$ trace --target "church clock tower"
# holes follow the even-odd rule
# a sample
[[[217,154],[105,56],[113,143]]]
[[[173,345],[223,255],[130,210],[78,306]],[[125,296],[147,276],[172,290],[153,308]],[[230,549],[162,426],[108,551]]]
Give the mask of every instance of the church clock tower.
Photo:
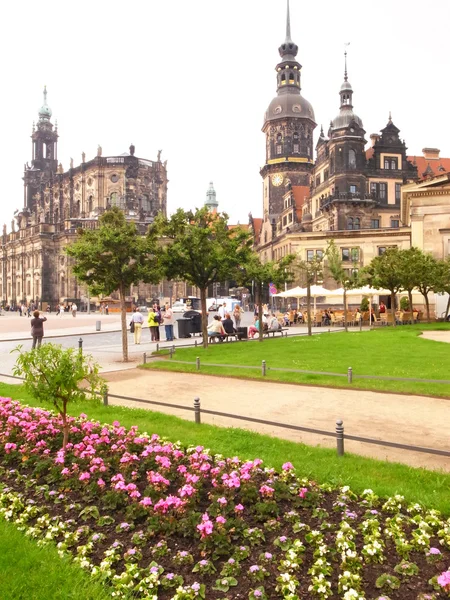
[[[264,237],[263,243],[273,237],[269,232],[269,223],[272,230],[279,214],[284,210],[283,198],[289,186],[309,186],[313,165],[313,131],[316,126],[313,107],[301,94],[301,65],[296,59],[299,47],[291,40],[289,2],[287,2],[286,40],[279,48],[281,60],[276,66],[277,78],[277,95],[271,102],[265,114],[263,129],[266,140],[266,162],[260,172],[263,179]]]

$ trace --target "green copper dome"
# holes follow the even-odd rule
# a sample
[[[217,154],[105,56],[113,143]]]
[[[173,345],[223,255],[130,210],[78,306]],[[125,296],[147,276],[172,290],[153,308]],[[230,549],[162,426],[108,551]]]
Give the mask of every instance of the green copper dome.
[[[48,106],[47,101],[47,93],[46,86],[44,86],[44,102],[39,111],[39,116],[40,120],[48,120],[50,119],[52,115],[52,111],[50,107]]]

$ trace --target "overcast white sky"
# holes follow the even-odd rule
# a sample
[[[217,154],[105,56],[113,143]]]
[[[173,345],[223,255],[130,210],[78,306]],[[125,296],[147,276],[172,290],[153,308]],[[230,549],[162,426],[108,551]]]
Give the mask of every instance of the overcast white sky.
[[[275,66],[279,58],[277,49],[285,37],[286,0],[136,0],[127,3],[115,0],[48,0],[41,2],[29,1],[2,3],[2,33],[0,37],[3,89],[0,100],[2,120],[0,221],[10,225],[14,210],[23,207],[23,164],[31,159],[31,127],[41,105],[43,84],[48,86],[48,101],[59,128],[59,158],[67,170],[71,156],[77,166],[84,150],[88,159],[94,157],[99,143],[105,156],[124,153],[133,142],[139,157],[155,160],[158,149],[163,149],[162,159],[168,159],[169,211],[203,204],[210,179],[214,182],[220,209],[229,213],[232,221],[247,222],[249,210],[259,217],[262,211],[260,168],[264,161],[263,115],[276,90]],[[386,126],[389,110],[412,154],[419,154],[424,146],[440,147],[442,156],[450,156],[448,67],[450,0],[377,0],[325,0],[319,1],[291,0],[292,39],[299,45],[298,59],[302,65],[302,93],[313,105],[318,125],[316,133],[338,114],[340,85],[343,79],[343,46],[349,41],[349,78],[354,90],[354,110],[362,119],[368,136]]]

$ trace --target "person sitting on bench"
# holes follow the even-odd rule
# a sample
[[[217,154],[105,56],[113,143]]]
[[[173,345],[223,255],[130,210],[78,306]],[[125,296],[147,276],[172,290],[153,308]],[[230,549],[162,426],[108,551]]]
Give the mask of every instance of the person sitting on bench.
[[[223,327],[226,333],[231,335],[236,334],[236,330],[235,330],[233,322],[229,313],[228,312],[222,322]]]
[[[282,327],[278,321],[278,320],[275,314],[273,313],[271,317],[268,320],[268,327],[267,331],[270,332],[278,331],[282,329]]]
[[[208,335],[211,339],[218,336],[220,342],[223,342],[223,340],[226,335],[226,333],[222,324],[221,319],[219,315],[215,315],[213,320],[211,324],[207,328]]]

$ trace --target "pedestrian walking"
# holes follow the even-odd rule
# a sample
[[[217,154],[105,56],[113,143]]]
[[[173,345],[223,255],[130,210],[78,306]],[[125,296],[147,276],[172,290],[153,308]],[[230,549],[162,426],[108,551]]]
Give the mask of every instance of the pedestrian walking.
[[[167,302],[165,305],[165,310],[163,315],[163,319],[165,330],[166,341],[173,341],[174,337],[173,331],[174,321],[174,313]]]
[[[225,317],[225,315],[227,311],[226,304],[226,302],[225,302],[219,307],[218,311],[218,315],[222,321]]]
[[[109,314],[109,306],[107,303],[105,306],[105,311],[107,317]]]
[[[76,303],[72,303],[71,308],[72,316],[75,317],[76,317],[77,311],[77,307]]]
[[[233,316],[235,321],[236,327],[237,328],[239,328],[241,324],[241,318],[244,311],[240,305],[236,304],[233,311]]]
[[[154,308],[150,308],[148,318],[148,323],[151,335],[151,341],[159,341],[159,323],[157,319],[157,315]]]
[[[44,328],[43,324],[47,319],[45,316],[40,318],[40,313],[37,309],[33,314],[33,317],[30,322],[31,326],[31,334],[33,341],[32,345],[32,349],[40,348],[43,336],[44,336]]]
[[[59,313],[61,317],[63,316],[64,312],[64,306],[61,304],[59,308]]]
[[[130,324],[130,329],[134,334],[134,344],[140,345],[142,329],[144,318],[139,309],[136,309],[132,316]]]

